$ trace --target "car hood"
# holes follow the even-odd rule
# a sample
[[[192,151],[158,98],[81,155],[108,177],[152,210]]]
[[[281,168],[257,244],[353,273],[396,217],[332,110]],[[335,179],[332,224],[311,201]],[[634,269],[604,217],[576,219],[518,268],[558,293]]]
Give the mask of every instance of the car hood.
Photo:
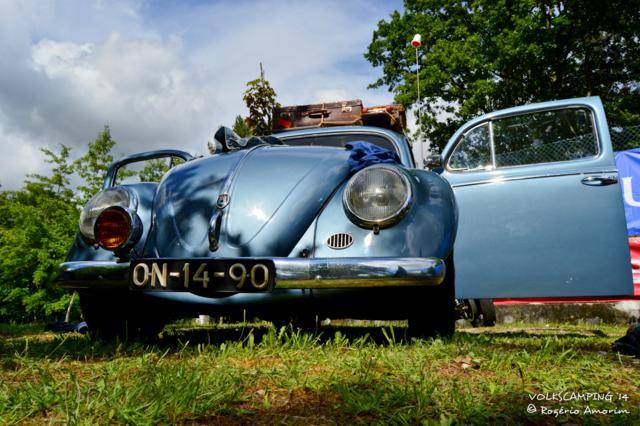
[[[288,256],[302,236],[309,228],[327,200],[349,175],[348,151],[340,148],[324,147],[299,147],[262,145],[254,149],[219,154],[191,161],[172,170],[159,185],[154,203],[154,219],[144,256],[178,257],[236,257],[259,256]],[[222,211],[220,223],[219,248],[213,252],[209,250],[209,226],[212,216],[217,211],[216,200],[228,187],[229,203]]]

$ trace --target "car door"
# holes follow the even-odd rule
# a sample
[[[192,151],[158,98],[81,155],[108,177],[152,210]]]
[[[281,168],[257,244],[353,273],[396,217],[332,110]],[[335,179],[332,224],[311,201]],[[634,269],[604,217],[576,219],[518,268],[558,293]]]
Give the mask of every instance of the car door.
[[[458,298],[498,298],[608,296],[630,295],[633,291],[622,197],[604,110],[599,97],[589,97],[522,106],[492,113],[478,118],[466,124],[456,132],[443,151],[443,175],[454,187],[459,213],[459,226],[455,249],[456,293]]]

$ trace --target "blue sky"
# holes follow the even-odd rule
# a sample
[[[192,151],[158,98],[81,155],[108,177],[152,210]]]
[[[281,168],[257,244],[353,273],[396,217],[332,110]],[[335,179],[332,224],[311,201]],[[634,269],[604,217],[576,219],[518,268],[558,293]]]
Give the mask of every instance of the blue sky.
[[[389,102],[393,96],[384,89],[370,90],[366,88],[380,74],[363,57],[377,23],[402,6],[401,1],[354,0],[346,1],[140,1],[24,1],[0,0],[0,176],[3,188],[18,188],[26,174],[45,171],[39,148],[63,143],[76,148],[76,154],[108,123],[118,144],[117,153],[122,154],[154,148],[177,147],[196,153],[205,151],[207,142],[220,124],[231,124],[235,115],[246,113],[241,97],[245,82],[258,76],[260,61],[282,104],[297,104],[344,99],[361,98],[368,105]]]

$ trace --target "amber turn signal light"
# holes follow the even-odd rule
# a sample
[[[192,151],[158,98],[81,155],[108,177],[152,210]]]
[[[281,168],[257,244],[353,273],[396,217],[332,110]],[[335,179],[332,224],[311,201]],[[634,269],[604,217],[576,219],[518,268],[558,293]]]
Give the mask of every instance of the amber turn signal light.
[[[100,246],[108,250],[116,250],[124,246],[130,239],[132,232],[132,225],[130,216],[125,210],[119,207],[112,207],[106,209],[97,217],[94,228],[94,233],[96,240]]]

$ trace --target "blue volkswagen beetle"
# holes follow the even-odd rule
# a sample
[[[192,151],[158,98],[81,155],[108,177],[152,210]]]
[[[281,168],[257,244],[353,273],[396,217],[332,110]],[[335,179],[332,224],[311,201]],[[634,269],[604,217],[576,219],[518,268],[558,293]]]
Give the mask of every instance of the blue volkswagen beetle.
[[[79,233],[58,278],[59,285],[79,291],[83,316],[95,334],[108,338],[118,336],[136,337],[157,333],[165,323],[177,317],[209,314],[236,317],[247,315],[281,323],[311,324],[318,318],[408,319],[409,332],[417,336],[450,335],[455,329],[455,297],[468,298],[622,295],[632,291],[623,209],[605,116],[599,98],[587,98],[524,106],[482,116],[463,126],[450,140],[442,155],[431,159],[431,171],[416,168],[406,136],[383,128],[356,126],[291,130],[272,137],[240,139],[224,128],[216,134],[218,148],[213,155],[197,158],[178,150],[155,151],[126,157],[110,166],[103,189],[90,200],[81,214]],[[127,182],[126,167],[157,158],[177,159],[182,163],[171,168],[159,182]]]

